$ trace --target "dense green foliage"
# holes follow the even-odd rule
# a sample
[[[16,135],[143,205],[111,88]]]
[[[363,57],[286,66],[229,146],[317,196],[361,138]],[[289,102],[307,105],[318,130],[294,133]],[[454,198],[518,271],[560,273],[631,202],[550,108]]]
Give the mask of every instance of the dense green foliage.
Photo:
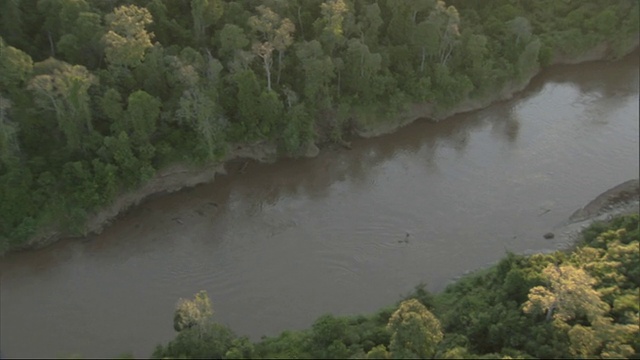
[[[433,296],[420,286],[401,303],[368,316],[336,317],[328,314],[318,318],[310,329],[301,331],[285,331],[281,335],[252,344],[245,338],[236,336],[228,329],[205,318],[180,331],[177,337],[166,345],[157,347],[152,357],[187,358],[205,357],[214,358],[523,358],[638,358],[640,354],[639,316],[640,306],[640,237],[639,218],[637,214],[614,219],[611,223],[595,223],[584,232],[584,240],[571,252],[558,252],[527,257],[509,254],[495,266],[467,276],[448,286],[444,292]],[[181,300],[175,314],[183,312],[184,304],[195,304],[209,298],[200,292],[195,300]]]
[[[523,81],[537,68],[548,64],[556,57],[575,57],[599,44],[609,44],[612,58],[630,49],[638,34],[638,2],[633,0],[604,1],[514,0],[471,1],[401,0],[255,0],[251,1],[205,0],[176,1],[164,0],[9,0],[0,2],[0,252],[19,247],[43,229],[56,229],[65,233],[82,234],[85,220],[91,213],[111,203],[118,194],[150,180],[157,170],[171,163],[205,164],[222,160],[234,143],[276,143],[284,154],[295,156],[303,153],[311,141],[340,140],[353,127],[368,128],[381,121],[393,121],[410,102],[431,102],[438,110],[448,109],[467,97],[483,97],[511,82]]]

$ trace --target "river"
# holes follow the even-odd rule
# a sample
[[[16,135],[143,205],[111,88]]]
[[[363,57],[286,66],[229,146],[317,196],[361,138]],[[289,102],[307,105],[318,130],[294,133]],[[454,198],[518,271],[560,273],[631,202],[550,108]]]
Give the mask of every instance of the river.
[[[576,210],[602,192],[639,174],[638,51],[620,61],[553,67],[535,78],[529,87],[513,99],[439,122],[419,121],[385,137],[353,140],[353,150],[324,149],[317,158],[278,161],[274,164],[249,163],[244,172],[232,171],[213,183],[150,199],[119,218],[100,235],[63,241],[42,250],[13,254],[0,259],[0,349],[5,357],[45,357],[81,354],[86,357],[107,357],[130,351],[137,357],[149,357],[155,345],[173,338],[172,317],[176,300],[206,289],[213,301],[216,320],[255,340],[284,330],[309,327],[318,315],[367,313],[394,302],[422,281],[437,292],[456,277],[496,261],[508,251],[527,253],[552,250],[562,245],[541,235],[556,228]]]

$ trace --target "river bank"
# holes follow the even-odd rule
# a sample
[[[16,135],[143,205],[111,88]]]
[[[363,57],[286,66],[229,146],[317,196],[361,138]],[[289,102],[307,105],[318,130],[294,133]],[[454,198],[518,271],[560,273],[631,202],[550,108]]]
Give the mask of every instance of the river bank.
[[[175,338],[171,315],[177,301],[205,289],[211,296],[218,321],[255,341],[288,330],[308,328],[323,313],[342,315],[370,313],[397,300],[422,281],[434,293],[442,292],[452,278],[499,260],[507,251],[515,254],[542,253],[556,249],[560,238],[559,223],[605,190],[638,176],[638,70],[636,53],[615,63],[598,62],[550,68],[534,79],[523,93],[483,110],[455,116],[441,122],[419,121],[388,135],[370,139],[352,138],[349,152],[328,144],[315,158],[282,159],[272,164],[236,160],[225,165],[226,174],[209,183],[165,195],[151,196],[116,219],[98,235],[60,241],[44,249],[10,254],[0,260],[3,354],[15,357],[63,357],[76,352],[88,357],[110,356],[115,350],[131,350],[136,357],[147,357],[156,344]],[[543,239],[544,232],[555,232],[555,239]],[[124,328],[121,319],[133,319]]]
[[[121,194],[111,205],[92,215],[87,219],[82,236],[94,233],[99,234],[115,219],[127,210],[156,195],[178,191],[182,189],[214,181],[217,175],[226,175],[230,164],[239,163],[239,171],[244,171],[247,161],[272,162],[277,161],[277,149],[274,144],[259,143],[234,145],[223,160],[219,163],[202,166],[193,166],[182,164],[175,164],[158,171],[152,179],[137,190]],[[391,133],[419,119],[427,119],[439,121],[457,114],[480,110],[494,103],[510,99],[528,86],[532,79],[544,70],[536,67],[523,81],[507,83],[501,91],[494,92],[491,96],[480,99],[467,99],[445,112],[437,112],[431,104],[413,104],[407,113],[398,117],[398,121],[376,124],[376,128],[354,128],[352,132],[359,137],[368,138]],[[609,47],[605,44],[599,45],[577,56],[557,55],[552,61],[552,65],[567,64],[574,64],[607,59],[610,53]],[[42,230],[17,250],[24,250],[42,248],[64,238],[75,237],[56,229],[49,228]],[[316,157],[320,151],[318,145],[309,143],[305,156]],[[627,55],[638,48],[638,37],[624,54]],[[320,139],[319,146],[323,147],[327,142]]]

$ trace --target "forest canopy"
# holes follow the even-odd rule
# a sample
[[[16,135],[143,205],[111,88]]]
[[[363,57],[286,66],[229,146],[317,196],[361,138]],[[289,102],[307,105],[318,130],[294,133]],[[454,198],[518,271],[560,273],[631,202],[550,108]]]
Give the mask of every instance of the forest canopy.
[[[466,98],[483,97],[511,82],[525,81],[532,73],[559,58],[576,56],[605,43],[613,59],[627,52],[637,42],[639,3],[632,0],[607,1],[509,0],[476,1],[458,0],[265,0],[243,1],[209,0],[172,1],[166,0],[10,0],[0,2],[0,253],[21,247],[45,227],[73,235],[83,234],[87,217],[113,202],[117,195],[145,184],[159,169],[178,162],[201,166],[223,160],[233,144],[275,143],[283,156],[301,156],[312,142],[340,141],[355,128],[392,120],[412,103],[429,103],[439,110],[449,109]]]

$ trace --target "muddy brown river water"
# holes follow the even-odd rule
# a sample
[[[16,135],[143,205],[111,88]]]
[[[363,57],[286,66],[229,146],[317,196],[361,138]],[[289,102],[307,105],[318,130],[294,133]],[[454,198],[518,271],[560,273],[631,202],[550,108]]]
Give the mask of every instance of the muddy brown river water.
[[[528,88],[513,99],[476,112],[456,116],[439,123],[420,121],[382,138],[354,140],[352,151],[324,149],[316,159],[283,160],[271,165],[250,163],[245,172],[219,177],[214,183],[151,199],[120,217],[100,235],[81,240],[63,241],[45,249],[0,258],[1,308],[0,350],[5,357],[45,357],[78,354],[88,357],[113,356],[129,350],[139,357],[149,357],[155,345],[173,338],[172,313],[177,299],[205,289],[213,300],[216,320],[255,340],[288,329],[306,328],[322,313],[346,314],[367,313],[394,302],[422,281],[436,292],[459,275],[497,261],[507,250],[519,253],[550,251],[562,245],[541,235],[558,227],[576,210],[602,192],[626,180],[639,177],[638,57],[638,51],[620,61],[554,67],[535,78]]]

